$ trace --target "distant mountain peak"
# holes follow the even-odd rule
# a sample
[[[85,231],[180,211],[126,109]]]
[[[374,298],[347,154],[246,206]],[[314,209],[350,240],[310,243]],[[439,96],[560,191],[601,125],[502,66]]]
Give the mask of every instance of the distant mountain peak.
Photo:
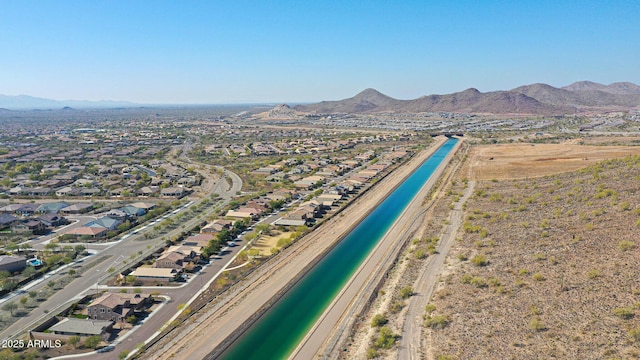
[[[354,96],[352,99],[357,100],[365,100],[369,101],[374,100],[385,100],[383,101],[390,100],[394,100],[394,99],[382,93],[375,89],[371,88],[368,88]]]
[[[472,87],[472,88],[465,89],[462,93],[475,94],[480,94],[481,92],[477,89]]]
[[[289,118],[297,116],[297,111],[286,104],[279,104],[272,109],[263,114],[263,117],[276,119]]]

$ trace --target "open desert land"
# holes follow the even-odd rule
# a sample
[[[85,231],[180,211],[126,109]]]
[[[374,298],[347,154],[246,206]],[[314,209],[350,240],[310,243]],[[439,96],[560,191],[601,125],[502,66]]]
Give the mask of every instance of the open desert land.
[[[425,198],[425,204],[436,199],[429,209],[424,231],[408,248],[353,336],[346,352],[358,358],[494,359],[534,359],[543,358],[598,359],[638,358],[640,353],[640,271],[637,266],[639,255],[637,231],[640,227],[640,195],[637,184],[640,177],[640,148],[629,146],[587,146],[547,144],[471,146],[464,163],[451,181],[443,185],[442,191]],[[415,302],[421,302],[419,320],[422,333],[418,340],[402,331],[413,318],[409,313]],[[430,271],[440,252],[447,256],[432,294],[423,274]],[[456,209],[462,209],[463,219],[448,254],[445,242],[455,221]],[[395,346],[384,345],[381,325],[390,330],[388,338],[395,338]],[[586,143],[613,144],[620,139],[591,139]],[[481,168],[488,163],[492,165],[491,173]],[[412,297],[402,292],[408,287],[413,291]],[[434,237],[440,240],[437,246],[432,246]],[[419,345],[419,350],[405,351]]]

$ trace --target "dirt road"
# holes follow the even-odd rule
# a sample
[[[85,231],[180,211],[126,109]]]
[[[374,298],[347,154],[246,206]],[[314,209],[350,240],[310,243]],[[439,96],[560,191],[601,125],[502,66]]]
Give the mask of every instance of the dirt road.
[[[443,267],[445,259],[455,241],[456,235],[463,222],[463,205],[468,198],[472,195],[475,187],[475,181],[469,181],[468,185],[459,201],[455,205],[449,216],[449,223],[445,228],[441,235],[436,254],[430,257],[425,269],[420,274],[413,287],[415,293],[410,299],[401,336],[397,344],[398,350],[398,359],[406,360],[409,359],[423,359],[424,339],[422,335],[422,327],[424,310],[430,299]]]

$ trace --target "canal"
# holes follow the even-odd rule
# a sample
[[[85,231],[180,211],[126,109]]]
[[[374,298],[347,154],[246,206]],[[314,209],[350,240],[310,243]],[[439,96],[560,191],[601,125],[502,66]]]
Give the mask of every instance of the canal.
[[[285,359],[291,354],[364,260],[393,224],[457,143],[458,139],[452,138],[446,142],[383,201],[270,309],[220,357],[225,360],[234,359],[244,360],[249,359]]]

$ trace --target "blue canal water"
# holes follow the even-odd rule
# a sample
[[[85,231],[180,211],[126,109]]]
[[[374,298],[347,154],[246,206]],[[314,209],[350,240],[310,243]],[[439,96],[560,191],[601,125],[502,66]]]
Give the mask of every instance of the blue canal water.
[[[290,355],[355,272],[364,260],[386,233],[459,140],[452,138],[447,141],[357,226],[288,292],[275,304],[220,357],[225,360],[234,359],[242,360],[253,359],[285,359]]]

